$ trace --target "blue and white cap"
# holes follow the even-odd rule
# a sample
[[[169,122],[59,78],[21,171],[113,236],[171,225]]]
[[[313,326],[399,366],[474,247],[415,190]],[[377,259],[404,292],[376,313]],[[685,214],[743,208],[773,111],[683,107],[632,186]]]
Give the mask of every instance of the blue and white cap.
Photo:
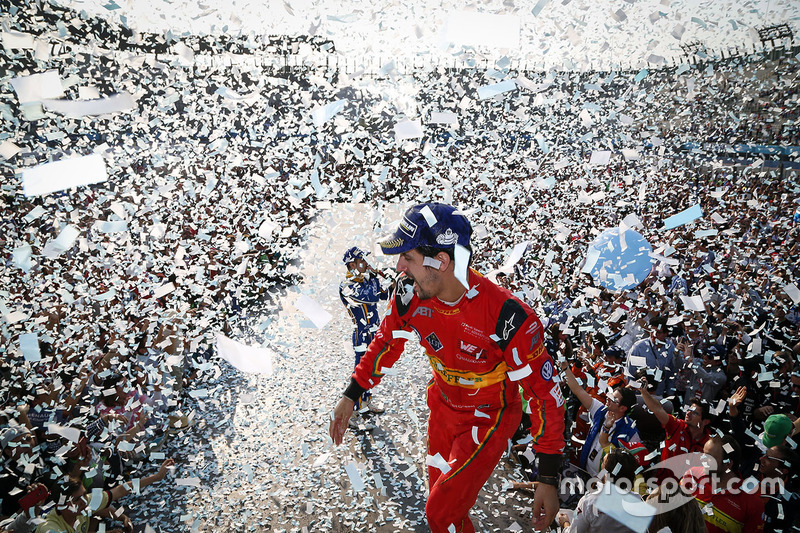
[[[348,249],[344,254],[342,260],[344,264],[346,264],[366,257],[367,253],[355,246]]]
[[[379,243],[383,252],[388,255],[399,254],[422,246],[441,249],[449,249],[459,245],[465,248],[469,247],[472,230],[470,222],[451,205],[434,202],[415,205],[407,210],[397,229]]]
[[[407,210],[397,229],[379,242],[383,253],[390,255],[403,253],[419,247],[426,247],[443,250],[454,249],[454,274],[463,286],[469,291],[468,268],[471,256],[470,243],[472,228],[466,217],[450,205],[434,202],[415,205]],[[469,292],[468,297],[472,297]]]

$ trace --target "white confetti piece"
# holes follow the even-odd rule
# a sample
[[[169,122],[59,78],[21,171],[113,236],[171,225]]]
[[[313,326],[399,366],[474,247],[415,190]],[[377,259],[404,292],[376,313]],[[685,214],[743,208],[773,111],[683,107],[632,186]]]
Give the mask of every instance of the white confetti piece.
[[[426,465],[439,469],[443,474],[447,474],[451,469],[451,467],[445,459],[438,452],[434,456],[428,455],[426,458]]]
[[[61,80],[56,70],[51,70],[43,73],[13,78],[10,82],[16,93],[20,103],[38,102],[44,99],[53,98],[60,98],[63,94],[63,90]]]
[[[315,107],[312,111],[312,118],[315,128],[321,128],[325,122],[331,119],[343,110],[347,104],[347,100],[338,100],[322,106]]]
[[[216,341],[216,345],[219,356],[236,368],[244,372],[268,375],[271,375],[273,371],[273,361],[274,355],[273,351],[267,348],[255,347],[247,346],[218,333]]]
[[[403,120],[394,125],[395,139],[398,141],[403,140],[423,137],[424,133],[422,125],[420,120]]]
[[[89,100],[64,100],[44,99],[41,101],[44,108],[74,118],[103,115],[130,111],[135,108],[135,102],[132,96],[128,93],[121,93],[104,98]]]
[[[792,300],[795,305],[800,304],[800,290],[794,283],[790,283],[783,286],[784,291]]]
[[[81,432],[80,429],[72,427],[59,425],[60,424],[48,424],[47,427],[48,433],[57,435],[61,436],[74,443],[78,443],[81,436]]]
[[[517,381],[522,379],[532,374],[532,370],[529,365],[525,365],[525,366],[519,369],[507,372],[507,376],[510,381]]]
[[[153,298],[161,298],[172,292],[176,289],[175,285],[171,282],[169,282],[159,287],[153,291]]]
[[[45,195],[70,188],[104,182],[108,179],[105,163],[102,156],[94,154],[40,165],[24,169],[22,173],[24,196],[34,196]]]
[[[437,269],[437,270],[441,268],[442,262],[434,258],[427,256],[426,255],[423,259],[423,266],[431,267],[432,268]]]
[[[439,124],[458,125],[458,115],[453,112],[432,112],[429,123],[434,124]]]
[[[513,49],[519,47],[521,22],[519,16],[509,15],[495,15],[487,13],[466,11],[449,13],[443,35],[443,42],[450,43],[477,46],[484,46],[498,48],[509,48]]]
[[[317,329],[322,329],[329,323],[333,316],[321,306],[318,302],[306,295],[300,295],[294,304],[296,308],[307,316]]]
[[[20,152],[21,148],[9,140],[4,141],[0,142],[0,156],[7,160],[12,158]]]
[[[402,330],[392,330],[392,338],[396,339],[400,338],[408,340],[416,340],[416,335],[414,332]]]

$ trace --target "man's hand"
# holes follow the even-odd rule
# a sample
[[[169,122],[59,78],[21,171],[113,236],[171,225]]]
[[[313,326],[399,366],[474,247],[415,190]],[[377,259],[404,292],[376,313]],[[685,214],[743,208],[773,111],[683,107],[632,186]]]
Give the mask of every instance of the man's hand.
[[[112,411],[107,413],[101,417],[106,424],[110,424],[112,421],[116,421],[125,426],[127,425],[129,421],[124,415]]]
[[[27,487],[26,491],[28,494],[33,492],[38,489],[42,495],[40,499],[33,504],[38,507],[38,506],[44,503],[49,495],[46,486],[41,483],[32,483]]]
[[[747,394],[747,388],[743,386],[740,386],[731,397],[729,401],[731,405],[737,406],[742,403],[745,398]]]
[[[553,486],[539,482],[534,494],[532,525],[534,530],[542,531],[548,528],[552,523],[559,509],[559,504],[557,488]]]
[[[162,481],[166,476],[168,472],[169,468],[173,467],[175,463],[173,458],[167,458],[162,464],[156,476],[157,481]]]
[[[119,517],[120,522],[121,520],[122,522],[125,533],[133,533],[134,529],[131,521],[127,515],[123,514]]]
[[[336,445],[341,444],[345,432],[348,426],[348,422],[352,415],[355,402],[347,397],[342,397],[338,403],[334,411],[330,422],[329,433],[331,438]]]
[[[756,420],[763,421],[769,416],[774,413],[774,407],[769,405],[758,408],[755,410]]]

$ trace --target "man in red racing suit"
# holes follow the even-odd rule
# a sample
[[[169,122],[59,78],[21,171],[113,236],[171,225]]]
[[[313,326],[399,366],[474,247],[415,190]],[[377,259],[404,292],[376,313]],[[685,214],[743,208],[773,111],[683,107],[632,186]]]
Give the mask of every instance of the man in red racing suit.
[[[537,530],[549,526],[558,508],[556,485],[563,450],[564,407],[559,385],[553,381],[553,362],[544,349],[542,325],[532,310],[509,292],[457,262],[464,256],[455,252],[451,258],[445,245],[462,246],[467,252],[471,230],[467,219],[445,204],[429,203],[411,207],[393,238],[381,243],[385,253],[400,253],[397,270],[402,272],[388,313],[356,369],[331,422],[331,437],[340,444],[354,401],[364,391],[376,386],[401,355],[406,339],[417,338],[424,348],[434,373],[428,385],[427,402],[430,410],[427,441],[429,494],[425,512],[432,532],[475,531],[468,514],[480,491],[500,459],[522,418],[519,385],[530,404],[533,442],[539,463],[539,487],[535,493],[533,524]]]

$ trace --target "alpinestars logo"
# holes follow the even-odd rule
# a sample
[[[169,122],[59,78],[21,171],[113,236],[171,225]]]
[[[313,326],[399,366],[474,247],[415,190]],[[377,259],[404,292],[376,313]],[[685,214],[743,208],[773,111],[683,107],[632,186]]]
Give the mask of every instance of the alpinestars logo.
[[[511,314],[513,315],[505,322],[505,327],[503,333],[503,339],[507,341],[511,332],[515,328],[514,323],[515,314]]]

